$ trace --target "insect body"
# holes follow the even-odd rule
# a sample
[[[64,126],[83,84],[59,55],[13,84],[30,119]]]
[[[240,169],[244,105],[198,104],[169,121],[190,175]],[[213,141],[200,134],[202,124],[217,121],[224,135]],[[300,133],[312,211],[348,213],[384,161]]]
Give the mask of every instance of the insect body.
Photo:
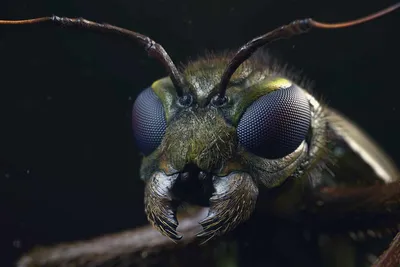
[[[156,82],[139,96],[133,108],[133,125],[136,139],[145,154],[141,171],[142,177],[146,182],[145,205],[149,221],[162,233],[174,239],[182,238],[175,231],[178,224],[176,217],[177,206],[184,201],[210,204],[209,216],[201,222],[204,230],[198,236],[209,238],[226,233],[248,219],[255,207],[260,187],[270,189],[281,186],[291,180],[296,180],[294,192],[298,202],[292,201],[293,194],[281,193],[277,204],[275,198],[269,201],[274,210],[285,213],[297,206],[304,208],[304,197],[299,195],[305,188],[328,187],[334,185],[348,186],[357,184],[372,185],[377,182],[392,183],[398,179],[397,169],[386,161],[386,156],[360,131],[340,115],[317,102],[313,96],[285,76],[268,63],[251,56],[257,48],[278,38],[287,37],[308,31],[311,27],[332,28],[344,27],[365,21],[387,12],[390,8],[363,19],[352,22],[328,25],[308,19],[295,21],[248,42],[231,58],[214,58],[201,60],[188,65],[183,73],[171,79],[163,79]],[[368,178],[339,181],[335,178],[319,177],[322,173],[314,175],[316,167],[320,172],[329,160],[334,160],[333,151],[339,146],[340,140],[348,144],[348,150],[354,150],[357,155],[367,162],[377,176],[372,180]],[[188,191],[193,183],[202,189],[202,197]]]
[[[186,202],[202,205],[210,205],[209,216],[202,221],[203,231],[197,236],[208,239],[229,232],[248,219],[256,207],[258,197],[262,198],[257,209],[276,216],[297,220],[303,217],[311,225],[315,225],[328,232],[339,230],[331,224],[335,221],[342,226],[345,233],[376,231],[382,228],[397,229],[397,219],[385,220],[387,209],[398,210],[397,202],[376,202],[380,207],[372,213],[365,207],[360,207],[373,196],[362,192],[364,187],[370,190],[375,186],[394,185],[398,180],[398,170],[386,155],[362,132],[342,115],[319,102],[310,94],[271,65],[256,57],[250,59],[236,71],[229,84],[226,103],[221,106],[214,105],[211,98],[218,90],[219,78],[215,73],[221,73],[228,60],[220,57],[197,61],[188,66],[184,75],[194,85],[190,94],[192,99],[187,106],[179,104],[172,93],[173,85],[168,78],[159,80],[139,95],[133,108],[133,124],[136,140],[146,155],[142,163],[141,176],[146,183],[145,202],[148,218],[160,232],[174,239],[181,238],[175,231],[178,224],[175,216],[179,204]],[[393,193],[385,196],[394,200],[400,192],[393,188]]]
[[[203,229],[197,236],[206,240],[230,232],[249,219],[254,210],[264,210],[267,214],[297,221],[303,221],[327,231],[334,228],[343,231],[360,231],[374,235],[377,227],[397,227],[400,193],[398,171],[385,154],[362,132],[344,117],[315,99],[309,92],[266,59],[253,54],[258,48],[276,39],[289,37],[306,32],[313,28],[341,28],[367,21],[392,11],[400,6],[397,4],[378,13],[356,21],[334,24],[325,24],[309,19],[295,21],[252,40],[239,49],[237,53],[220,57],[210,57],[190,63],[180,72],[162,47],[146,36],[111,25],[97,23],[83,19],[60,18],[56,16],[20,21],[0,21],[0,24],[24,24],[51,21],[66,25],[116,32],[132,38],[143,45],[150,55],[160,60],[168,70],[169,76],[155,82],[138,96],[133,107],[132,121],[135,139],[144,156],[140,172],[145,184],[145,211],[150,222],[163,234],[176,241],[182,237],[176,230],[178,225],[177,214],[180,205],[186,202],[198,205],[209,206],[208,216],[200,222]],[[356,228],[361,220],[371,222]],[[378,222],[373,219],[378,217],[383,219]],[[340,226],[332,228],[332,222]],[[396,258],[398,251],[390,255]]]

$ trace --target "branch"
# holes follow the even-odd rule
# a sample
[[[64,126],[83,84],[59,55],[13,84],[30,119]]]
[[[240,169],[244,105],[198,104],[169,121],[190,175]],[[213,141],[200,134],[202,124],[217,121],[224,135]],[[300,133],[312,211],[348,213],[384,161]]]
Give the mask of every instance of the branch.
[[[396,267],[400,266],[400,231],[393,240],[389,247],[379,258],[374,264],[373,267]]]
[[[175,243],[161,234],[149,225],[115,234],[112,234],[90,240],[56,245],[49,247],[38,247],[20,258],[16,265],[19,267],[38,267],[71,266],[75,267],[86,266],[101,266],[109,264],[113,266],[129,266],[138,264],[143,267],[151,263],[168,261],[172,254],[178,257],[179,253],[187,253],[188,250],[206,250],[209,246],[200,246],[195,242],[197,233],[202,229],[198,222],[207,216],[207,209],[203,208],[195,211],[180,218],[180,224],[178,229],[185,237],[177,243]],[[173,250],[175,253],[167,253]]]

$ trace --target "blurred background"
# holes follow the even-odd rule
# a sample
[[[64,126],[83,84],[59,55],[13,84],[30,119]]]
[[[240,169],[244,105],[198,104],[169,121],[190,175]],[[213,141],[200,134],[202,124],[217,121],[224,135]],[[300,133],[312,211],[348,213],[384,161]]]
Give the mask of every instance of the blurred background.
[[[70,28],[64,29],[47,23],[27,26],[0,26],[0,263],[2,267],[11,266],[20,255],[35,246],[84,239],[146,224],[143,208],[143,184],[138,178],[140,158],[131,133],[131,106],[137,94],[155,80],[166,75],[163,68],[155,59],[149,59],[141,47],[118,36]],[[81,0],[53,1],[1,0],[0,5],[0,19],[22,19],[55,14],[61,16],[80,17],[125,27],[150,36],[163,45],[175,62],[185,62],[203,55],[207,51],[218,52],[237,48],[252,38],[295,19],[311,17],[321,21],[332,22],[352,19],[372,13],[394,3],[394,1],[343,1],[289,0],[273,1],[261,0],[145,1],[141,0],[85,1]],[[400,127],[399,82],[400,42],[398,37],[399,11],[361,26],[339,30],[315,30],[308,34],[276,42],[269,46],[269,53],[282,62],[302,72],[314,85],[315,94],[362,126],[400,164]]]

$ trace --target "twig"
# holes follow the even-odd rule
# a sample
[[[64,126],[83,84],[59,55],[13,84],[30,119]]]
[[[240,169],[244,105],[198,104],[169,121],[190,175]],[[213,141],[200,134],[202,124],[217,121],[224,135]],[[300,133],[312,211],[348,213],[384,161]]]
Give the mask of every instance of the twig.
[[[29,267],[66,266],[70,267],[87,266],[105,266],[109,264],[112,266],[134,266],[132,265],[146,266],[151,263],[163,261],[168,255],[168,251],[174,250],[174,256],[181,250],[187,250],[190,245],[194,244],[196,234],[201,230],[201,226],[197,222],[206,217],[207,209],[200,209],[180,219],[180,224],[178,229],[185,237],[177,243],[175,243],[161,234],[149,225],[115,234],[112,234],[86,241],[82,241],[57,245],[50,247],[39,247],[21,257],[17,264],[18,267]],[[191,249],[208,249],[197,245]]]
[[[374,264],[373,267],[396,267],[400,266],[400,231],[396,236],[391,243],[389,247],[379,258]]]

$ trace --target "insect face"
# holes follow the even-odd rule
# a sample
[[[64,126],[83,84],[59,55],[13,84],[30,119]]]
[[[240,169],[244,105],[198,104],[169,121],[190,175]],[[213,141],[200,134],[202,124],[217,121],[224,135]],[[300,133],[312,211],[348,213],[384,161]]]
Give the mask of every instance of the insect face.
[[[272,66],[252,56],[257,49],[273,41],[308,32],[311,28],[332,29],[353,26],[380,17],[400,7],[398,3],[390,7],[369,16],[349,22],[328,24],[309,19],[297,20],[253,39],[244,45],[234,54],[225,57],[205,59],[190,63],[181,72],[174,64],[162,46],[142,34],[108,24],[101,24],[81,18],[68,18],[55,16],[16,21],[0,20],[0,24],[27,24],[51,22],[66,26],[75,26],[121,34],[134,40],[143,46],[149,55],[157,59],[166,67],[169,77],[157,81],[139,95],[133,107],[133,126],[135,139],[144,156],[141,168],[141,177],[146,182],[145,195],[145,211],[150,222],[163,234],[173,239],[182,238],[176,231],[178,223],[176,216],[179,205],[184,202],[210,206],[208,216],[200,223],[204,229],[198,236],[209,238],[226,233],[250,217],[255,205],[261,187],[271,189],[279,186],[289,179],[304,181],[307,174],[324,157],[329,139],[344,139],[354,151],[376,171],[378,163],[364,150],[359,150],[361,137],[356,130],[344,131],[343,118],[328,123],[326,117],[335,113],[323,107],[308,93]],[[364,146],[374,147],[365,137]],[[390,175],[387,181],[395,179],[396,175]],[[323,184],[327,181],[318,178]],[[280,194],[284,198],[288,194]]]
[[[173,238],[180,238],[175,231],[177,225],[176,214],[178,205],[188,201],[197,204],[211,205],[208,217],[201,222],[205,231],[200,236],[211,236],[225,233],[249,218],[255,206],[258,193],[257,183],[271,188],[279,185],[302,168],[306,168],[310,149],[314,149],[315,143],[307,139],[316,126],[320,128],[318,107],[310,104],[311,96],[300,87],[284,77],[257,58],[249,60],[238,69],[230,81],[227,91],[227,101],[222,105],[218,105],[213,101],[218,94],[220,77],[229,59],[216,57],[201,60],[189,64],[183,73],[189,89],[186,94],[190,101],[181,103],[169,78],[160,79],[138,96],[133,108],[133,126],[135,138],[145,157],[142,164],[141,176],[146,182],[145,205],[149,220],[163,233]]]

